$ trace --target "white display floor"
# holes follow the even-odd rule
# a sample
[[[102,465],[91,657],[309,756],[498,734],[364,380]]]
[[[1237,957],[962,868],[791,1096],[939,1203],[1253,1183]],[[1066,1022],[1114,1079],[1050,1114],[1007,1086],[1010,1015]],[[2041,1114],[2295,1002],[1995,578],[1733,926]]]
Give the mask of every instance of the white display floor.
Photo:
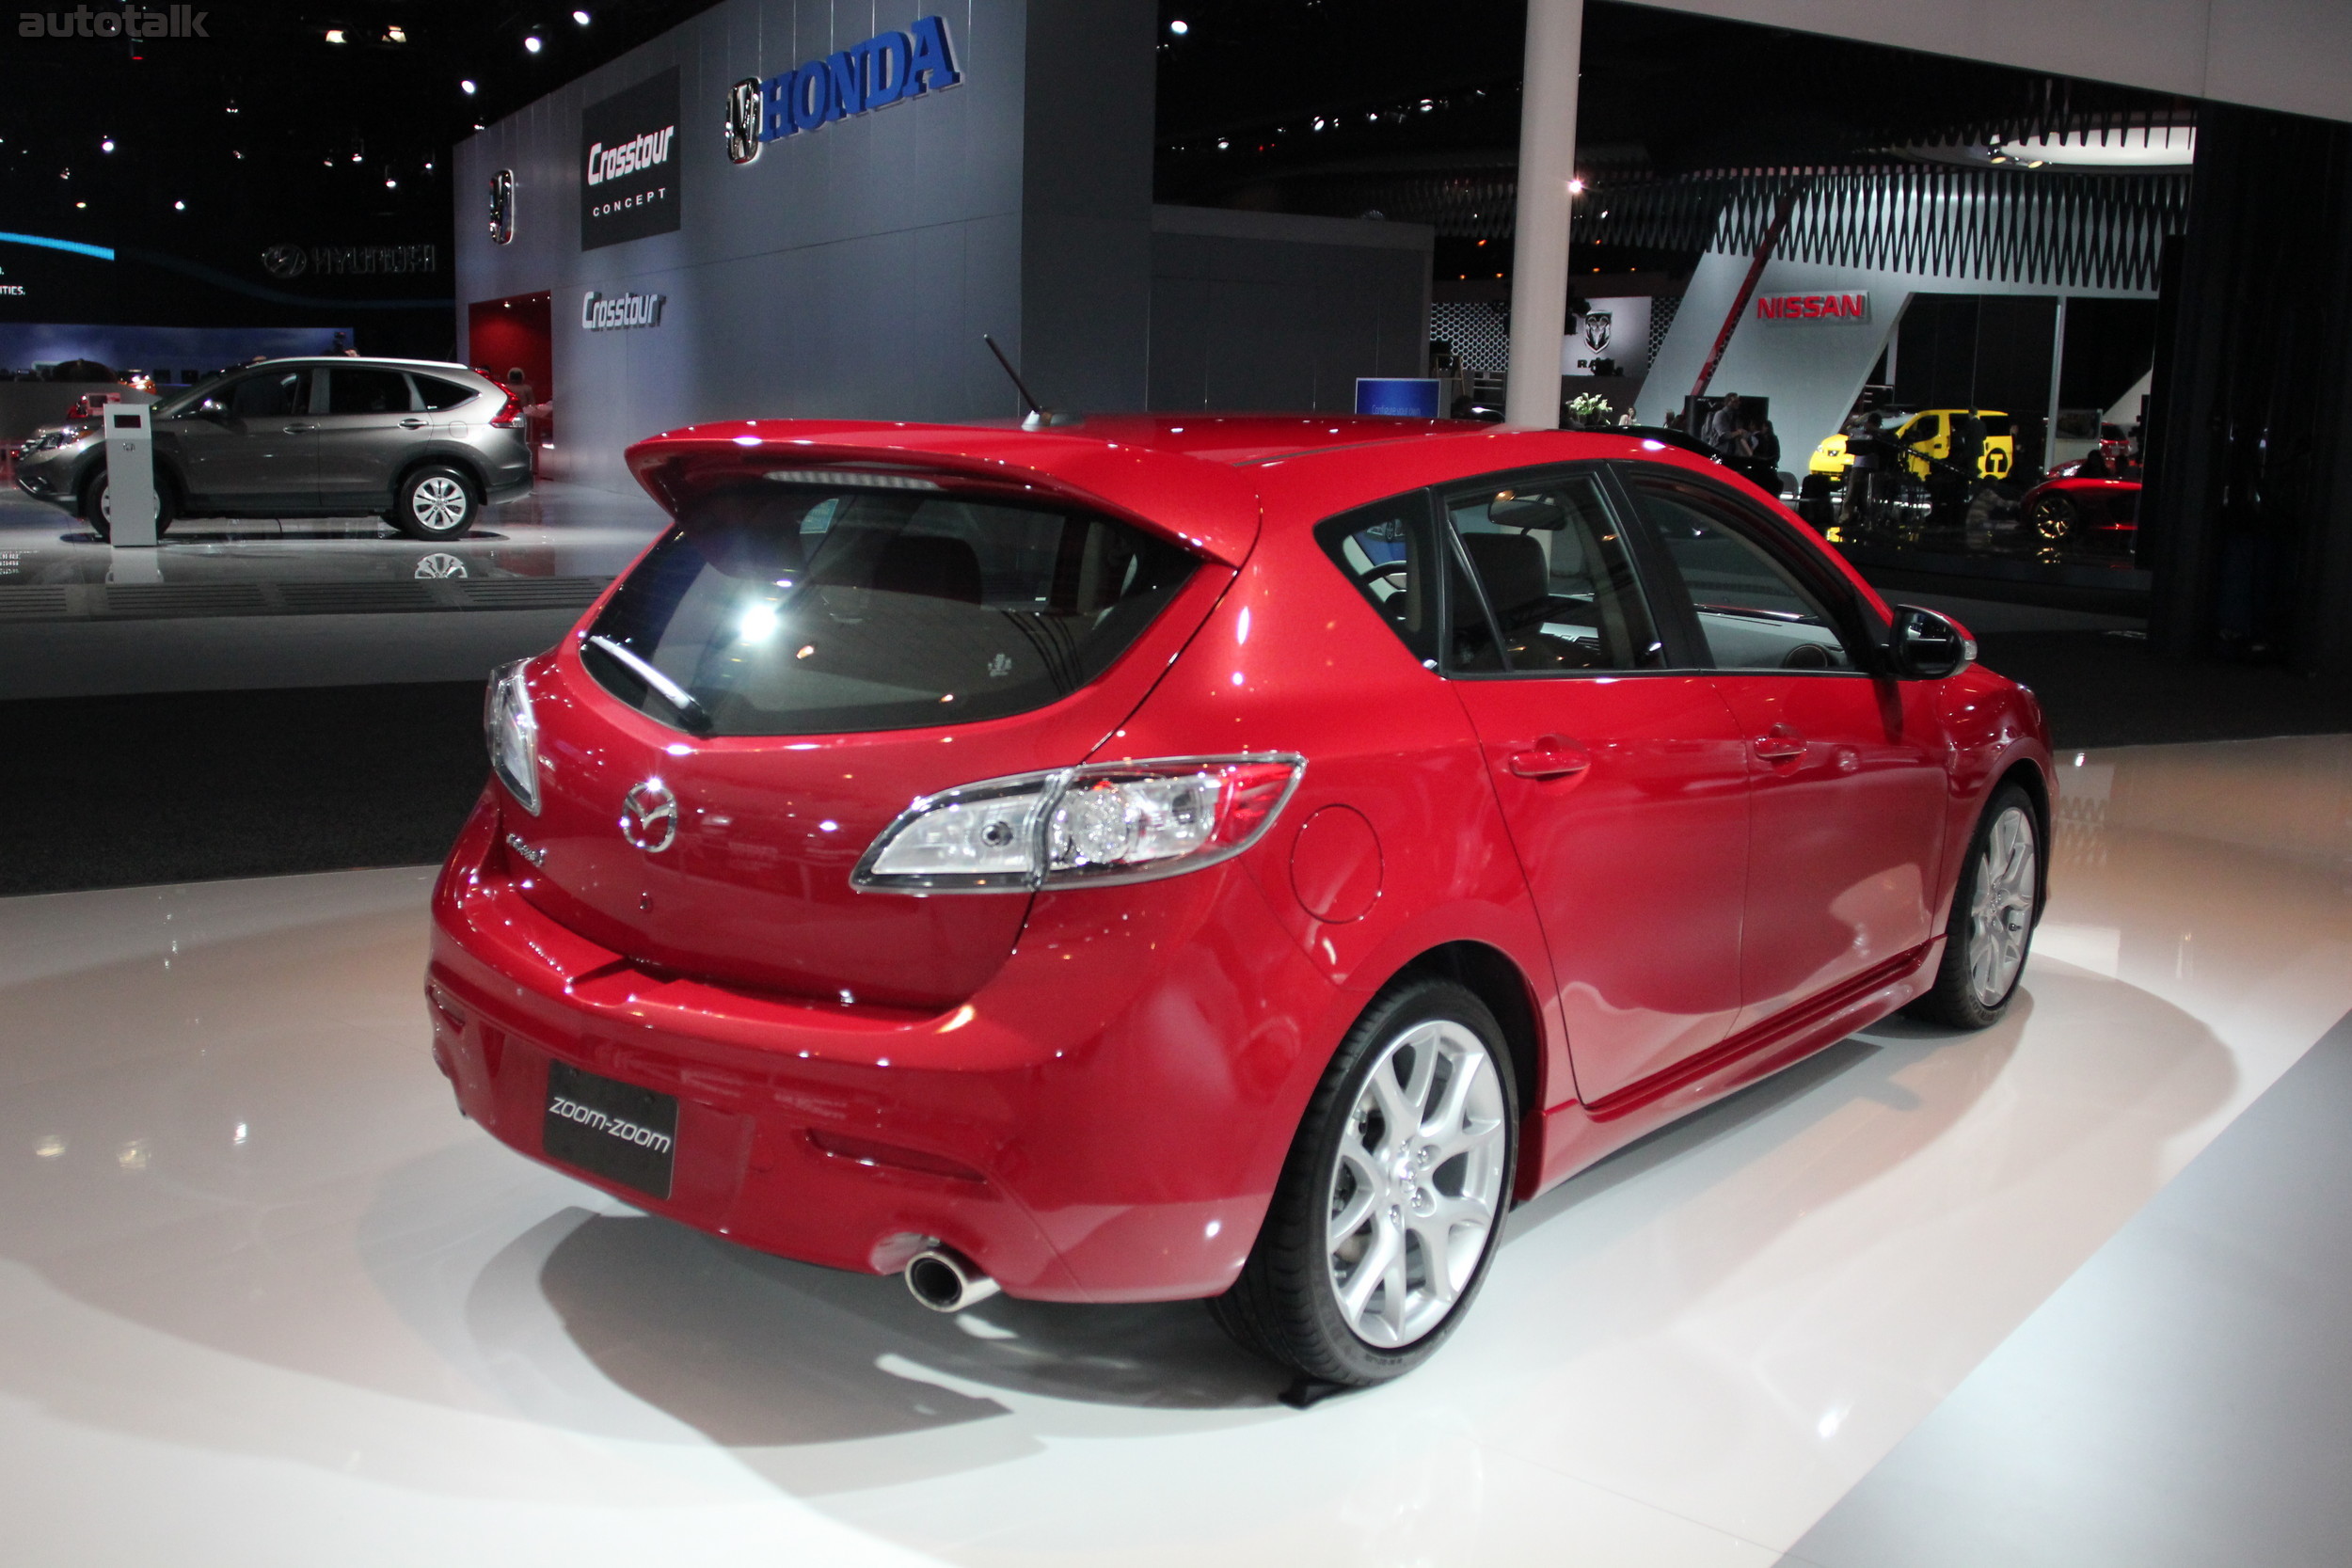
[[[1295,1412],[1274,1402],[1281,1379],[1230,1350],[1197,1306],[1083,1309],[993,1301],[953,1319],[924,1313],[900,1285],[768,1259],[639,1214],[509,1153],[457,1116],[426,1051],[421,868],[0,901],[0,1482],[13,1561],[194,1565],[703,1563],[1765,1565],[1782,1554],[2352,1004],[2352,737],[2070,753],[2052,902],[2022,998],[2004,1025],[1972,1037],[1889,1022],[1634,1149],[1518,1212],[1478,1309],[1446,1351],[1402,1384]]]

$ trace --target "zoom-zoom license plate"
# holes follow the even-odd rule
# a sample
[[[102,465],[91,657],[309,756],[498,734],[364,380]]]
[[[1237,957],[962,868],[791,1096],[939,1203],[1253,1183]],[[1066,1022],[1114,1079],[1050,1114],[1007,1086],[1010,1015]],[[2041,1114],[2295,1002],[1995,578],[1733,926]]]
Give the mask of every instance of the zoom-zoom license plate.
[[[549,1157],[664,1200],[670,1196],[678,1101],[673,1096],[608,1079],[551,1059],[543,1132],[543,1148]]]

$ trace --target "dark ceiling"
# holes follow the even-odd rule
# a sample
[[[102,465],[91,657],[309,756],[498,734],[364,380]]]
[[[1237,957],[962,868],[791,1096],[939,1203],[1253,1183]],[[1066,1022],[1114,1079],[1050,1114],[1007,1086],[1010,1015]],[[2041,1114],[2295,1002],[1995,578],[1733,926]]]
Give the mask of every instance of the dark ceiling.
[[[258,303],[260,252],[271,245],[443,245],[453,230],[449,150],[478,124],[513,111],[707,7],[708,0],[583,0],[584,25],[561,0],[364,0],[335,6],[257,4],[202,9],[209,37],[131,40],[78,37],[15,40],[0,117],[0,227],[135,251],[173,277],[119,270],[120,319],[190,319],[219,308],[223,277]],[[1484,180],[1475,208],[1506,207],[1517,143],[1522,0],[1160,0],[1157,194],[1162,200],[1351,213],[1408,200],[1433,178]],[[1849,162],[1911,138],[2067,104],[2156,104],[2146,96],[1977,64],[1595,0],[1587,10],[1580,141],[1587,172],[1615,180],[1730,165]],[[449,293],[446,266],[436,277],[303,281],[306,299],[403,295],[422,303]]]

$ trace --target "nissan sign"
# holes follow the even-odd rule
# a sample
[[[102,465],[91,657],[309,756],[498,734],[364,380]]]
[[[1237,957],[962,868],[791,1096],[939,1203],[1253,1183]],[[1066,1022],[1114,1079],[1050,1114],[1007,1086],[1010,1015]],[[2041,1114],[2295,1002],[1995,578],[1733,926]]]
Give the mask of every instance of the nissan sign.
[[[1867,292],[1840,292],[1836,293],[1758,295],[1755,302],[1756,320],[1780,323],[1866,323],[1869,320],[1868,298]]]
[[[682,226],[682,166],[675,150],[679,72],[674,68],[583,110],[581,120],[581,170],[580,247],[583,251],[644,236],[675,231]]]

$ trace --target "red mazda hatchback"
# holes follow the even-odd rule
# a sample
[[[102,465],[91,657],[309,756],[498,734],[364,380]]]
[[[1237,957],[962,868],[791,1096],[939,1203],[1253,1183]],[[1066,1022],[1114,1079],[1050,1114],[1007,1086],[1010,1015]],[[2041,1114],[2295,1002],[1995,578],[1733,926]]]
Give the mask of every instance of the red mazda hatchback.
[[[1392,420],[1147,417],[1045,430],[780,421],[692,427],[632,448],[632,470],[677,520],[557,648],[497,675],[486,714],[495,774],[437,884],[429,990],[437,1057],[467,1114],[510,1145],[651,1211],[766,1251],[851,1271],[901,1272],[926,1303],[949,1310],[987,1293],[1097,1304],[1200,1297],[1245,1344],[1327,1383],[1366,1385],[1414,1366],[1458,1323],[1493,1258],[1506,1210],[1640,1135],[1901,1008],[1963,1027],[1989,1023],[2015,990],[2045,884],[2050,747],[2031,694],[1974,663],[1966,633],[1930,610],[1888,607],[1772,499],[1697,456],[1628,437]]]

